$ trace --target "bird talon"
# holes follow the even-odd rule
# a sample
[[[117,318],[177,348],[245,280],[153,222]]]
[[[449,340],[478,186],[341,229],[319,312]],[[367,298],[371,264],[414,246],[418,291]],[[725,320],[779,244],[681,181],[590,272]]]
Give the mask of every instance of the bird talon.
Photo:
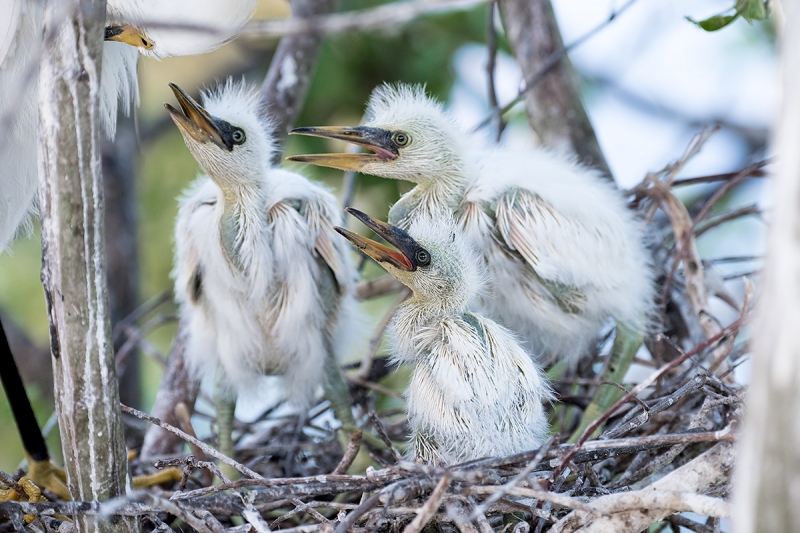
[[[70,501],[71,497],[68,489],[66,483],[67,478],[64,470],[54,465],[49,459],[40,461],[34,460],[28,457],[28,472],[26,478],[37,486],[48,490],[64,501]]]
[[[169,467],[152,474],[136,476],[133,477],[132,482],[134,489],[141,489],[169,482],[180,482],[182,478],[183,474],[182,470],[176,467]]]

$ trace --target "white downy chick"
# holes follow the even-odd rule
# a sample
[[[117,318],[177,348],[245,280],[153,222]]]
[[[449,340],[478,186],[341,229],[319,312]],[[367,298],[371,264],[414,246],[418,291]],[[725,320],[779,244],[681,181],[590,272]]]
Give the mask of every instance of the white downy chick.
[[[398,307],[391,328],[394,362],[415,365],[406,395],[409,423],[412,430],[410,458],[427,464],[450,465],[487,456],[503,456],[539,447],[547,435],[548,425],[542,402],[552,400],[552,393],[544,374],[510,331],[482,315],[467,311],[468,304],[481,289],[484,279],[479,264],[479,257],[449,216],[421,217],[414,220],[407,231],[379,221],[357,210],[348,208],[349,212],[398,249],[393,249],[341,228],[339,232],[413,291],[413,296]]]
[[[641,226],[619,192],[597,172],[541,149],[520,150],[486,145],[480,138],[468,132],[419,86],[387,85],[377,88],[369,101],[363,126],[296,128],[292,133],[345,140],[367,148],[372,153],[300,155],[288,159],[416,183],[390,210],[389,223],[409,229],[417,219],[445,214],[455,217],[470,243],[478,250],[487,267],[488,285],[485,294],[470,304],[519,334],[534,353],[573,362],[586,353],[610,317],[626,329],[640,335],[648,324],[654,304],[653,272],[642,238]]]

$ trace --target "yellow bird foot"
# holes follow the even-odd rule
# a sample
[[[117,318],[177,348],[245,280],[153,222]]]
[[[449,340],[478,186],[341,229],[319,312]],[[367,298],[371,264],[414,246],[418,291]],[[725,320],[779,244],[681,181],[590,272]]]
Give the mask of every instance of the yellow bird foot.
[[[64,470],[56,466],[49,460],[37,461],[28,457],[28,472],[26,477],[33,482],[37,486],[48,490],[64,501],[70,501],[71,497],[68,489],[66,485],[67,478]]]
[[[23,476],[18,482],[23,490],[28,502],[35,503],[49,501],[42,494],[41,490],[32,479],[27,476]],[[12,488],[0,490],[0,501],[19,501],[22,495]],[[27,514],[23,516],[26,523],[30,524],[35,519],[35,515],[31,514]],[[63,521],[72,521],[62,515],[58,514],[53,517]]]
[[[161,470],[155,473],[146,475],[134,476],[132,481],[134,489],[141,489],[165,483],[171,483],[181,481],[183,474],[182,470],[176,467],[170,467]]]

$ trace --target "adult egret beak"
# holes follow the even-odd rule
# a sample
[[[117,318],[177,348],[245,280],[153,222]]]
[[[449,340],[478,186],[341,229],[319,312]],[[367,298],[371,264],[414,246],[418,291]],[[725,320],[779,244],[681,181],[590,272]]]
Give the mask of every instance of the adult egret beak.
[[[104,39],[107,41],[115,41],[124,43],[136,47],[143,48],[148,50],[152,48],[155,43],[144,35],[140,30],[130,25],[110,25],[105,27],[105,35]]]
[[[333,228],[339,233],[349,240],[357,247],[379,263],[389,263],[395,267],[405,271],[415,271],[418,265],[415,258],[416,252],[421,246],[403,230],[373,218],[358,210],[347,207],[346,211],[356,217],[376,233],[399,250],[394,250],[382,244],[339,227]]]
[[[366,148],[374,153],[350,154],[351,153],[299,155],[288,157],[287,160],[306,163],[348,171],[359,171],[363,169],[365,164],[377,161],[388,161],[396,159],[399,154],[399,147],[393,139],[393,132],[381,129],[361,126],[349,127],[327,127],[302,127],[291,130],[290,134],[302,135],[343,140]]]
[[[176,97],[181,108],[182,112],[170,105],[165,103],[165,107],[183,135],[187,135],[197,142],[202,143],[212,142],[221,148],[232,150],[233,142],[226,133],[224,126],[228,124],[212,116],[201,106],[176,84],[170,83],[169,85]]]

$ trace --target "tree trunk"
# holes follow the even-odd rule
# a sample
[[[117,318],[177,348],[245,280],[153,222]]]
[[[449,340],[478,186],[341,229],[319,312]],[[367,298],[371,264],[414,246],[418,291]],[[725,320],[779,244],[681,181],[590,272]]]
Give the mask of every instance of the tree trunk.
[[[538,136],[542,144],[561,152],[576,154],[581,163],[599,170],[611,177],[610,170],[601,150],[590,121],[583,105],[579,78],[566,54],[537,84],[536,79],[548,63],[552,55],[563,49],[563,43],[550,0],[499,0],[499,6],[503,17],[505,29],[526,83],[536,83],[525,92],[526,109],[531,126]]]
[[[69,489],[74,499],[104,501],[126,493],[127,461],[120,415],[118,387],[111,348],[104,247],[103,200],[99,125],[97,121],[105,0],[68,1],[48,2],[45,19],[45,41],[40,70],[40,194],[43,256],[42,279],[48,308],[57,408]],[[138,523],[135,519],[123,517],[113,523],[83,516],[76,519],[77,531],[136,531]]]
[[[775,151],[778,155],[772,201],[774,206],[770,229],[761,301],[754,333],[753,374],[740,446],[741,450],[734,477],[736,481],[733,523],[737,533],[762,532],[787,532],[800,530],[800,493],[797,488],[800,475],[800,338],[797,328],[800,320],[800,174],[800,30],[800,0],[783,0],[786,22],[781,50],[783,101],[776,128]]]
[[[271,119],[273,127],[272,134],[278,148],[273,155],[272,164],[280,163],[288,131],[292,126],[300,111],[310,83],[314,67],[323,39],[321,34],[308,33],[288,35],[282,38],[274,55],[268,72],[260,90],[260,100],[265,104],[265,108]],[[330,13],[335,9],[339,0],[291,0],[292,18],[309,18]]]

